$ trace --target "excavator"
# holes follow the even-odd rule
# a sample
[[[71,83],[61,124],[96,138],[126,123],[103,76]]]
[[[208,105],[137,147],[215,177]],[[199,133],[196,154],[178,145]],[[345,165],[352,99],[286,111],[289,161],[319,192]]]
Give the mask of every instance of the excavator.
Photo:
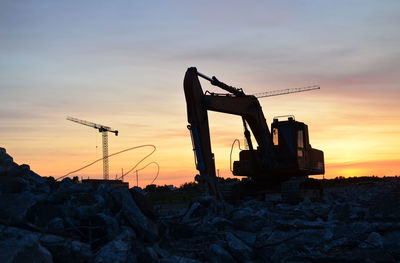
[[[298,183],[295,188],[299,189],[299,184],[306,182],[309,175],[324,174],[324,156],[322,151],[311,147],[309,141],[308,126],[304,123],[295,120],[294,116],[288,115],[286,119],[274,118],[270,130],[257,97],[253,95],[246,95],[243,90],[228,85],[218,80],[215,76],[211,78],[197,71],[195,66],[187,69],[184,79],[184,91],[187,105],[188,127],[190,131],[195,158],[196,167],[199,172],[195,179],[204,186],[204,191],[209,195],[219,196],[214,157],[211,148],[209,125],[207,112],[212,111],[241,116],[244,129],[244,135],[248,148],[239,152],[239,160],[233,162],[233,176],[243,176],[259,188],[271,185],[288,185],[293,188],[293,180]],[[208,92],[204,93],[198,77],[206,78],[211,84],[229,92],[222,94]],[[253,143],[252,136],[253,134],[257,147]]]

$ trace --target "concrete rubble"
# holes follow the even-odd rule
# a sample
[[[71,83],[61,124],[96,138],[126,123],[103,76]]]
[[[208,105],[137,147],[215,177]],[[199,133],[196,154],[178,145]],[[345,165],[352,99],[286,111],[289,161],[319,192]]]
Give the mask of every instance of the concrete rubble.
[[[95,186],[75,183],[69,178],[59,183],[43,178],[31,171],[28,165],[17,165],[4,149],[0,147],[0,262],[199,262],[390,262],[400,262],[400,178],[370,183],[326,189],[323,201],[312,202],[307,198],[298,204],[286,204],[277,199],[260,201],[253,199],[238,201],[234,204],[219,201],[209,196],[198,198],[181,211],[171,214],[158,214],[147,205],[140,189],[118,189],[110,185]]]

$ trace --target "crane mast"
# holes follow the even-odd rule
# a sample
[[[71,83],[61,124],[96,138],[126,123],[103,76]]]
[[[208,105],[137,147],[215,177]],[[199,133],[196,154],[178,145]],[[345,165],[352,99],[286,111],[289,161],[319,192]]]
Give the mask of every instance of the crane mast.
[[[103,161],[103,179],[108,181],[109,177],[109,171],[108,150],[108,132],[114,133],[117,137],[118,135],[118,131],[116,130],[112,130],[110,127],[79,119],[67,116],[67,120],[68,120],[90,127],[97,129],[98,131],[102,133],[102,141]]]

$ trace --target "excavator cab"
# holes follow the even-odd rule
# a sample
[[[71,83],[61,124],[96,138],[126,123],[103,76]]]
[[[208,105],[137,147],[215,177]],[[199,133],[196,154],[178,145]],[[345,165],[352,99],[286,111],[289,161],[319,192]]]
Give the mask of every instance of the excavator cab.
[[[287,120],[279,121],[279,119],[275,117],[271,126],[273,141],[273,150],[277,159],[277,168],[289,172],[294,176],[303,176],[320,174],[324,174],[324,158],[323,151],[312,148],[309,142],[308,126],[302,122],[295,121],[294,116],[289,116]]]
[[[281,121],[276,117],[271,125],[272,144],[270,158],[263,160],[265,156],[264,151],[259,147],[255,150],[242,150],[239,154],[239,161],[235,161],[233,167],[233,175],[242,176],[250,177],[257,181],[281,181],[286,178],[297,177],[303,177],[309,175],[324,174],[324,157],[322,151],[312,148],[309,142],[308,130],[308,126],[301,122],[295,121],[294,116],[280,116],[289,118]]]

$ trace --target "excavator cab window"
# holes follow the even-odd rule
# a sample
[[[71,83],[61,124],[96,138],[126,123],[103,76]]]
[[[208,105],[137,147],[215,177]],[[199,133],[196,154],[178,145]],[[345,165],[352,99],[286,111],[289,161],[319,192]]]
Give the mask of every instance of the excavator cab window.
[[[279,128],[273,128],[273,142],[274,146],[278,146],[279,144],[278,129]]]
[[[298,139],[298,147],[300,148],[304,148],[303,132],[303,130],[298,130],[298,137],[297,135]]]
[[[298,155],[298,157],[302,157],[303,155],[304,141],[303,130],[298,130],[297,133],[297,143],[298,151],[297,149]]]

